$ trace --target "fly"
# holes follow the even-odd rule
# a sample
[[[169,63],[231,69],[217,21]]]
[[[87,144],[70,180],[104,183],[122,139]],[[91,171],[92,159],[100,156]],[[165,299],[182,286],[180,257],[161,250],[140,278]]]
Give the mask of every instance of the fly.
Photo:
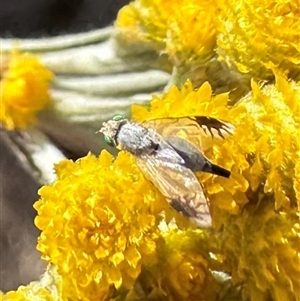
[[[229,170],[214,164],[205,157],[200,149],[193,143],[193,139],[207,135],[224,139],[229,134],[233,134],[235,128],[232,124],[213,118],[203,116],[174,118],[161,118],[149,120],[142,123],[133,122],[117,114],[113,119],[103,123],[102,129],[98,130],[103,133],[107,143],[120,149],[128,152],[135,156],[137,164],[147,179],[151,181],[160,191],[166,198],[172,207],[179,212],[190,219],[199,227],[210,227],[212,222],[210,213],[208,200],[201,185],[193,172],[205,172],[224,177],[229,178],[231,174]],[[184,132],[187,139],[181,137]]]

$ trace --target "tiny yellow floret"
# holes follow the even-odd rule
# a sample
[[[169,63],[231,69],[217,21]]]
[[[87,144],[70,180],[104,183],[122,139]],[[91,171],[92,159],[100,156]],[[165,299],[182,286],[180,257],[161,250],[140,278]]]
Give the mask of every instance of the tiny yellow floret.
[[[49,84],[54,75],[46,68],[45,68],[36,57],[30,54],[26,53],[21,54],[17,51],[13,51],[9,59],[6,69],[2,71],[0,89],[0,120],[7,129],[24,128],[32,124],[36,121],[36,116],[38,112],[44,108],[49,101]]]

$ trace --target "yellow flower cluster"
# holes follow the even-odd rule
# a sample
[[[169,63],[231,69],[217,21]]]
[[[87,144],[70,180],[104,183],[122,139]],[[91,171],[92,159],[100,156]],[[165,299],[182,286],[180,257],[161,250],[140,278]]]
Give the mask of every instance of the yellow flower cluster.
[[[44,258],[57,266],[58,272],[62,277],[62,285],[67,298],[77,300],[103,300],[114,293],[114,289],[122,288],[131,288],[140,273],[142,264],[152,263],[156,262],[156,243],[160,233],[158,225],[161,218],[159,213],[168,208],[167,203],[157,190],[153,189],[153,185],[145,180],[135,164],[133,158],[127,154],[121,153],[113,163],[113,157],[104,150],[98,158],[90,154],[75,163],[67,160],[63,161],[56,166],[56,171],[58,178],[52,185],[42,187],[39,192],[41,199],[34,205],[39,214],[34,223],[43,231],[38,242],[38,248],[42,253]]]
[[[216,56],[216,50],[220,60],[225,60],[229,65],[233,65],[242,73],[258,79],[269,79],[273,74],[271,70],[274,66],[294,79],[299,79],[300,65],[300,6],[298,0],[281,0],[277,1],[263,0],[240,1],[218,0],[208,0],[202,1],[194,0],[166,1],[156,0],[151,2],[144,0],[135,0],[120,10],[116,22],[116,27],[127,44],[137,40],[151,42],[151,46],[160,52],[168,54],[174,66],[189,67],[191,72],[198,66],[208,62],[212,58]],[[204,70],[200,70],[198,76],[203,76]],[[183,69],[180,73],[184,74],[188,70]],[[221,65],[218,71],[222,71]]]
[[[117,29],[120,31],[121,35],[125,40],[130,41],[130,38],[153,42],[154,47],[162,52],[166,52],[171,58],[175,65],[179,65],[182,63],[189,64],[206,61],[212,57],[216,41],[214,24],[213,20],[215,12],[214,0],[196,1],[197,0],[189,1],[184,0],[176,1],[166,1],[156,0],[151,2],[143,0],[137,0],[120,9],[116,23]]]
[[[0,120],[7,129],[23,128],[35,122],[37,112],[44,108],[49,100],[49,82],[52,78],[53,74],[41,64],[37,58],[31,55],[25,53],[20,55],[18,52],[13,52],[9,60],[7,68],[3,72],[0,87],[0,95],[1,99],[0,106]]]
[[[162,96],[154,96],[149,108],[132,106],[132,118],[138,122],[163,117],[207,116],[230,122],[236,127],[235,133],[224,139],[201,137],[202,150],[211,161],[231,171],[232,176],[228,179],[205,173],[196,174],[208,197],[214,229],[204,230],[195,229],[188,220],[171,208],[156,187],[146,179],[135,163],[134,157],[122,151],[115,158],[106,151],[102,151],[99,157],[89,154],[76,162],[65,160],[55,166],[57,181],[39,190],[40,198],[34,206],[38,213],[34,223],[42,231],[37,247],[45,260],[56,267],[58,275],[53,281],[59,286],[59,294],[40,282],[36,282],[4,295],[0,291],[0,299],[5,301],[22,300],[80,300],[84,301],[113,300],[209,301],[228,300],[229,296],[221,297],[224,287],[212,271],[219,271],[229,274],[235,296],[232,300],[268,301],[298,300],[300,288],[300,105],[300,84],[286,79],[282,73],[297,79],[300,69],[300,6],[297,0],[261,1],[232,1],[224,0],[186,1],[136,0],[120,10],[116,25],[122,36],[129,42],[141,40],[148,42],[161,53],[167,53],[176,67],[188,66],[191,72],[213,57],[217,38],[218,54],[242,72],[260,80],[275,75],[276,83],[262,86],[252,79],[250,93],[230,107],[228,94],[213,95],[212,87],[206,82],[197,91],[189,80],[180,89],[174,86]],[[46,105],[49,99],[48,89],[52,74],[30,55],[14,53],[2,76],[1,87],[0,119],[8,129],[23,128],[34,121],[36,113]],[[222,81],[221,72],[216,75],[217,81]],[[196,136],[194,143],[200,143]]]
[[[228,94],[221,94],[213,97],[211,88],[207,82],[197,91],[188,80],[181,90],[173,87],[161,97],[154,96],[149,110],[140,106],[132,106],[133,118],[138,121],[167,116],[178,117],[182,116],[205,115],[232,122],[236,127],[235,134],[222,140],[208,138],[203,151],[214,162],[232,171],[232,176],[228,179],[202,173],[198,176],[209,198],[214,228],[212,232],[189,229],[190,223],[167,206],[167,202],[153,185],[145,179],[130,155],[121,151],[115,160],[104,150],[99,158],[89,155],[76,162],[65,160],[56,166],[57,179],[51,186],[44,186],[39,192],[42,198],[34,205],[38,212],[35,223],[42,232],[37,245],[44,258],[54,264],[62,278],[62,288],[68,299],[94,300],[112,299],[125,290],[126,300],[136,300],[149,297],[159,300],[216,300],[221,288],[211,272],[214,268],[231,274],[233,283],[243,283],[244,300],[266,300],[271,295],[274,300],[292,300],[298,294],[300,273],[299,260],[300,252],[299,197],[299,158],[299,85],[287,82],[283,76],[276,74],[277,83],[260,88],[254,81],[252,85],[253,91],[233,107],[228,107]],[[182,230],[174,224],[167,225],[173,217]]]
[[[232,1],[224,0],[220,0],[219,3],[220,8],[217,17],[217,43],[220,48],[218,53],[227,59],[232,64],[236,65],[239,70],[243,73],[248,73],[256,78],[260,78],[265,79],[272,74],[271,67],[275,65],[278,69],[288,73],[290,77],[299,78],[300,66],[300,6],[298,0],[281,0],[277,1],[263,0],[238,0]]]

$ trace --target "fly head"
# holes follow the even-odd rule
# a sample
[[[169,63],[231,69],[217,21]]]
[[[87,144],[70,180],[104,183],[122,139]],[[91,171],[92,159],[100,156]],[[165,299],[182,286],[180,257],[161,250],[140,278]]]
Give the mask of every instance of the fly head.
[[[126,123],[128,123],[128,120],[122,116],[120,115],[116,115],[113,119],[106,122],[103,122],[101,129],[97,132],[99,132],[103,133],[104,137],[105,140],[107,144],[113,147],[116,147],[118,144],[117,139],[117,135],[119,131],[121,126]]]

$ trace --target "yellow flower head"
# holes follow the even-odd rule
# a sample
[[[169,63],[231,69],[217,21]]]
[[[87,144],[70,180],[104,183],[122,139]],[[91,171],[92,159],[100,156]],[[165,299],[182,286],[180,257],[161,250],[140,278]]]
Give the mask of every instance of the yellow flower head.
[[[295,300],[299,297],[300,285],[299,279],[300,275],[300,252],[299,248],[300,244],[300,226],[299,222],[300,216],[299,212],[294,214],[276,213],[274,209],[272,197],[264,196],[258,206],[247,205],[245,212],[236,219],[233,224],[226,223],[226,230],[218,236],[219,248],[223,255],[223,261],[222,265],[225,270],[230,272],[233,284],[243,284],[243,300],[261,300],[265,301],[270,300],[270,295],[274,301],[289,300]]]
[[[149,42],[154,42],[155,48],[168,54],[176,65],[183,63],[189,64],[206,61],[213,55],[213,50],[215,46],[215,29],[214,20],[215,8],[214,1],[210,0],[200,1],[188,1],[184,0],[176,1],[166,1],[156,0],[151,2],[143,0],[136,0],[120,10],[116,23],[116,25],[122,36],[138,39]]]
[[[265,79],[272,74],[271,67],[275,66],[282,71],[289,73],[290,77],[295,77],[299,76],[300,68],[300,6],[298,0],[281,0],[277,1],[263,0],[237,0],[233,1],[219,0],[220,8],[216,27],[218,32],[217,41],[219,48],[219,54],[227,59],[230,63],[235,64],[240,71],[244,73],[248,73],[256,78]]]
[[[19,128],[23,128],[35,122],[37,112],[44,108],[49,100],[49,82],[52,78],[53,74],[41,64],[37,58],[27,53],[21,54],[17,52],[13,52],[10,59],[6,70],[3,71],[0,87],[0,95],[1,99],[0,106],[0,119],[6,128],[10,129]]]
[[[38,242],[38,248],[42,253],[43,258],[57,266],[59,273],[62,277],[63,291],[69,299],[91,300],[103,300],[114,288],[131,287],[138,276],[142,265],[148,261],[155,262],[156,242],[160,232],[158,226],[160,219],[159,213],[167,206],[164,199],[142,175],[134,163],[133,157],[122,152],[113,163],[113,157],[105,150],[98,158],[90,154],[75,163],[68,160],[63,161],[55,167],[58,178],[52,185],[42,187],[39,192],[41,199],[34,205],[38,213],[35,223],[42,232]]]
[[[205,237],[205,233],[195,230],[188,230],[183,232],[179,231],[172,231],[170,230],[164,234],[164,241],[158,250],[160,260],[157,265],[159,270],[156,275],[160,288],[164,294],[168,296],[170,300],[194,300],[216,300],[216,296],[219,288],[211,273],[207,259],[208,253],[200,254],[205,248],[205,240],[209,237]]]
[[[130,3],[119,10],[117,18],[115,22],[115,26],[117,27],[119,35],[118,38],[128,44],[138,42],[141,38],[139,30],[138,21],[138,13],[134,7],[134,3]]]

